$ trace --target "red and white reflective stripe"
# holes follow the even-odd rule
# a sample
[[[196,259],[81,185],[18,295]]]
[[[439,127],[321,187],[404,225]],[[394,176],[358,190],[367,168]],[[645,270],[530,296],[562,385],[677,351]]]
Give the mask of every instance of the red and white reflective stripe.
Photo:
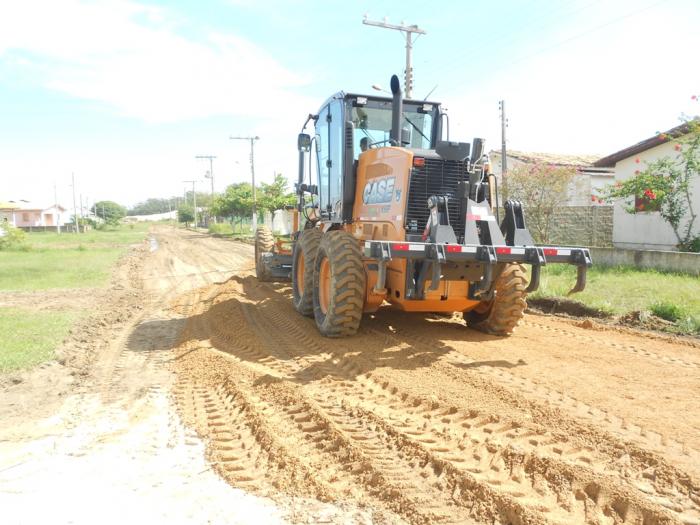
[[[545,249],[543,251],[545,256],[570,256],[571,254],[571,250],[569,249],[543,248]]]
[[[409,244],[409,251],[425,251],[425,245],[419,244]]]

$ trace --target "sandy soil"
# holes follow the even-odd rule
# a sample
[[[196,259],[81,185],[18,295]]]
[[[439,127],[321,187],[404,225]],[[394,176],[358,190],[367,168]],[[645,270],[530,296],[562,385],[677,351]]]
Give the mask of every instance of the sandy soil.
[[[0,426],[0,508],[21,523],[48,515],[28,503],[46,500],[59,522],[87,522],[109,509],[106,519],[131,518],[136,522],[251,523],[272,520],[307,523],[574,523],[615,524],[700,523],[700,415],[696,404],[700,385],[700,347],[693,342],[545,316],[529,315],[511,338],[497,338],[469,330],[457,318],[399,313],[387,308],[365,318],[358,336],[335,341],[319,337],[313,322],[292,310],[288,283],[259,284],[253,276],[250,246],[172,230],[156,232],[158,249],[144,253],[131,268],[121,318],[90,337],[109,343],[90,353],[89,365],[55,390],[67,392],[55,414],[46,420],[26,417],[41,400],[41,389],[27,379],[7,389],[0,407],[10,424]],[[60,369],[71,369],[70,358]]]

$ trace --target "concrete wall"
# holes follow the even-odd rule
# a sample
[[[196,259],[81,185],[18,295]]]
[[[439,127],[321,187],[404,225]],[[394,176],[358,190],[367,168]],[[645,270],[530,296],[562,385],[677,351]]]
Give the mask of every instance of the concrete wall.
[[[685,273],[693,275],[700,275],[700,254],[671,251],[633,250],[613,248],[592,248],[591,253],[594,265],[615,266],[628,266],[674,272]]]
[[[633,200],[625,204],[617,202],[614,206],[614,217],[613,242],[615,247],[630,249],[665,250],[674,250],[678,242],[672,229],[660,216],[659,212],[641,212],[634,214],[627,213],[624,208],[633,204]],[[646,166],[645,162],[651,162],[667,156],[674,158],[679,154],[674,150],[675,141],[670,141],[618,162],[615,167],[617,181],[622,181],[635,176],[635,170],[643,170]],[[700,178],[696,177],[693,182],[691,191],[693,195],[695,210],[700,209]],[[694,230],[696,235],[700,234],[700,224],[696,224]]]
[[[586,247],[597,246],[605,247],[612,246],[613,220],[613,211],[611,206],[568,206],[556,210],[551,226],[550,237],[550,244],[582,246]],[[526,223],[528,220],[528,212],[525,208]]]

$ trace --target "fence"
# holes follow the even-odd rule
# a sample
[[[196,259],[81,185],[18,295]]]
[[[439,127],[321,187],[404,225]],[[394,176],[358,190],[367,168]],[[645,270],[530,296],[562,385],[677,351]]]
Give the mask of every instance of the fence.
[[[606,266],[628,266],[665,271],[691,274],[700,276],[700,254],[683,252],[647,250],[636,250],[613,248],[592,248],[591,253],[594,264]]]
[[[612,247],[613,211],[612,206],[569,206],[556,209],[550,226],[550,244],[557,244],[562,245]],[[525,207],[525,217],[528,221],[528,211]]]

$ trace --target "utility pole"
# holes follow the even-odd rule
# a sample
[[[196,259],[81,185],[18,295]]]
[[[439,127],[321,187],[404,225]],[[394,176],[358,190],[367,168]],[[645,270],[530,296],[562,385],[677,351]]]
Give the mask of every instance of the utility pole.
[[[425,30],[419,28],[416,24],[410,25],[405,25],[402,21],[401,25],[390,24],[386,22],[386,18],[382,21],[373,21],[368,19],[366,14],[363,20],[363,24],[389,29],[401,31],[405,38],[406,58],[404,92],[407,99],[412,98],[413,82],[412,54],[413,44],[420,35],[426,34]],[[418,35],[414,39],[414,34]]]
[[[197,181],[195,180],[182,181],[185,183],[192,183],[193,203],[194,224],[195,230],[197,227],[197,213],[196,196],[195,185]]]
[[[74,212],[74,216],[75,234],[79,233],[79,226],[77,212],[76,198],[75,191],[75,182],[74,173],[72,173],[72,190],[73,198]]]
[[[214,192],[214,179],[213,164],[213,160],[217,156],[207,155],[198,155],[194,158],[201,159],[208,159],[210,164],[210,169],[208,173],[209,174],[205,174],[205,178],[211,178],[211,194],[212,204],[213,206]],[[211,207],[209,216],[211,217]],[[216,220],[214,217],[214,223]]]
[[[258,136],[251,136],[243,137],[239,136],[235,137],[232,136],[228,137],[232,140],[245,140],[250,141],[250,163],[251,167],[252,187],[253,202],[252,221],[252,228],[254,232],[257,228],[257,212],[256,189],[255,181],[254,160],[254,145],[255,141],[261,138]]]
[[[61,235],[60,214],[59,207],[57,197],[57,186],[55,182],[54,184],[54,199],[56,222],[57,233]]]
[[[507,120],[505,112],[505,100],[500,100],[499,105],[501,116],[501,131],[502,135],[501,148],[501,175],[502,179],[501,183],[503,188],[504,197],[508,197],[506,180],[507,178],[507,168],[506,145],[506,134]]]
[[[208,159],[210,163],[209,175],[204,176],[211,179],[211,194],[213,199],[214,193],[214,180],[213,163],[213,159],[217,158],[216,156],[208,155],[198,155],[194,158],[201,159]]]

